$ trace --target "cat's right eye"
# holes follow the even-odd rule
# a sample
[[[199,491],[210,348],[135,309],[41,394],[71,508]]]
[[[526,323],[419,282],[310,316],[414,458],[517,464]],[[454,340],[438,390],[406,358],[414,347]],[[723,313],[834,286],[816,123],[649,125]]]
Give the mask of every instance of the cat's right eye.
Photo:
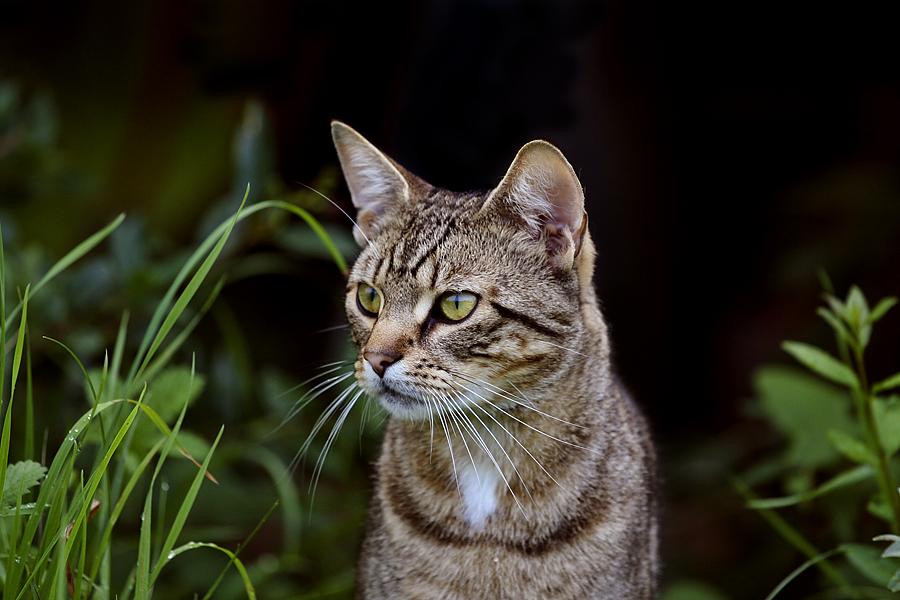
[[[364,283],[360,283],[357,289],[357,304],[361,311],[368,316],[373,317],[377,316],[382,306],[382,298],[380,292],[372,286]]]

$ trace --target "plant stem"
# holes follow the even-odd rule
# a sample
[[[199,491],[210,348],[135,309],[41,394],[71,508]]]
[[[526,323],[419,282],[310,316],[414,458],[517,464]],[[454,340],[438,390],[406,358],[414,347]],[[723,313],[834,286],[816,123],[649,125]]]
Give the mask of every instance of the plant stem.
[[[866,441],[877,460],[876,469],[878,477],[879,486],[891,510],[891,526],[893,534],[900,534],[900,496],[890,468],[889,459],[882,444],[873,411],[874,395],[868,385],[866,370],[863,360],[863,349],[858,346],[855,354],[856,364],[860,385],[856,395],[857,408]]]
[[[787,541],[810,560],[825,576],[838,586],[847,591],[850,598],[860,598],[850,587],[850,583],[842,573],[823,557],[821,552],[798,531],[777,513],[771,509],[756,509],[759,514]],[[746,501],[750,502],[758,498],[748,485],[736,477],[731,477],[732,484]]]

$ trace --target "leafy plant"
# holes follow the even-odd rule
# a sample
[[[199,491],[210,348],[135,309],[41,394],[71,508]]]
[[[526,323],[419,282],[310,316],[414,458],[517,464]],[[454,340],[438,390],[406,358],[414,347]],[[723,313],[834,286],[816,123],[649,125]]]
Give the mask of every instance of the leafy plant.
[[[870,521],[882,522],[895,537],[900,531],[900,493],[897,488],[898,454],[900,447],[900,396],[886,393],[900,386],[900,372],[875,383],[869,381],[865,358],[874,325],[898,302],[894,297],[885,298],[871,307],[861,290],[853,285],[844,301],[832,294],[826,277],[826,305],[816,311],[834,331],[838,353],[837,357],[814,345],[786,340],[781,347],[809,371],[783,367],[761,368],[754,380],[765,416],[790,440],[786,452],[777,461],[760,465],[744,478],[762,480],[779,472],[788,495],[760,500],[742,479],[734,482],[751,507],[808,559],[777,586],[768,598],[776,597],[793,579],[815,565],[844,598],[880,598],[900,589],[896,543],[882,554],[877,546],[862,541],[873,536],[862,533],[873,526]],[[824,552],[776,509],[795,507],[810,518],[812,506],[823,511],[831,526],[829,534],[835,547]],[[840,556],[846,560],[838,565],[832,560]]]
[[[217,286],[204,306],[176,336],[173,332],[224,246],[235,224],[242,216],[240,212],[216,230],[188,260],[154,314],[127,375],[122,366],[128,318],[123,318],[112,355],[92,377],[63,342],[56,343],[70,354],[83,372],[92,407],[70,428],[46,467],[30,459],[9,464],[13,406],[23,374],[26,384],[26,429],[34,428],[34,401],[29,342],[28,309],[31,298],[48,282],[104,240],[122,221],[121,217],[63,257],[37,284],[26,288],[17,306],[7,312],[7,272],[0,233],[0,341],[0,364],[7,365],[7,347],[13,348],[9,390],[0,438],[0,468],[0,598],[150,598],[162,568],[182,553],[199,548],[214,548],[225,554],[241,574],[247,597],[255,598],[254,587],[237,553],[207,541],[177,544],[205,477],[212,480],[208,467],[223,430],[209,446],[194,436],[187,445],[181,428],[187,407],[203,383],[192,368],[168,367],[170,358],[219,291]],[[162,514],[160,476],[167,458],[174,449],[191,458],[186,445],[199,448],[206,456],[197,468],[171,522],[154,529],[153,520],[156,510]],[[112,542],[117,523],[132,493],[146,485],[137,548],[137,559],[120,592],[114,591]],[[34,502],[24,501],[39,484]],[[156,464],[148,483],[144,481],[154,460]],[[0,398],[3,394],[4,378],[0,378]],[[8,332],[17,325],[18,329],[8,340]],[[206,597],[217,587],[215,581]],[[167,422],[176,419],[171,429]]]

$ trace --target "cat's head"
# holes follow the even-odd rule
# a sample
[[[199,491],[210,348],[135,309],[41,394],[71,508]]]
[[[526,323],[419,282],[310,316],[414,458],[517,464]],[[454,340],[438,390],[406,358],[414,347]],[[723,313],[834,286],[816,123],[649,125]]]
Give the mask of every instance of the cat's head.
[[[356,374],[359,386],[396,416],[413,419],[434,418],[453,410],[514,410],[517,405],[551,392],[561,373],[581,354],[585,325],[582,304],[595,304],[592,288],[593,250],[587,231],[582,188],[571,166],[557,148],[541,140],[524,145],[498,186],[487,192],[454,193],[432,186],[411,174],[342,122],[332,123],[332,134],[357,214],[356,238],[363,248],[350,273],[346,307],[358,355]]]

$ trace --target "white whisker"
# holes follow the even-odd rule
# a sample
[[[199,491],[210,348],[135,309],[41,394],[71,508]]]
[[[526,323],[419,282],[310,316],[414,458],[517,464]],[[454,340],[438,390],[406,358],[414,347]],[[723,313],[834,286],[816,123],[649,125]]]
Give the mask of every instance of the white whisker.
[[[292,419],[298,414],[312,401],[326,391],[346,380],[354,375],[352,371],[331,377],[319,383],[303,395],[294,405],[285,417],[281,425]],[[320,376],[324,376],[338,369],[336,368],[326,373]]]
[[[301,182],[297,182],[302,186],[315,193],[330,203],[340,211],[346,217],[352,222],[355,228],[359,230],[361,234],[378,258],[381,258],[376,246],[372,242],[365,234],[361,227],[358,224],[342,207],[322,193],[312,187]]]
[[[321,329],[314,332],[316,334],[321,334],[339,330],[348,329],[350,325],[346,324],[337,325]]]
[[[474,407],[480,410],[503,430],[535,463],[558,487],[564,491],[568,491],[563,485],[559,483],[534,455],[493,415],[486,409],[477,403],[473,403]],[[531,426],[514,417],[510,417],[540,434],[554,440],[566,443]],[[496,410],[508,416],[512,416],[476,392],[470,392],[475,394],[486,403]],[[583,449],[580,445],[575,447]]]
[[[572,349],[544,340],[538,339],[534,339],[534,341],[546,344],[572,353],[584,357],[588,357],[588,355]]]
[[[453,450],[453,446],[446,420],[445,419],[445,411],[439,399],[435,396],[431,398],[431,399],[437,412],[438,418],[442,425],[447,441],[451,462],[453,468],[454,480],[456,483],[458,494],[462,497],[457,469]]]
[[[483,450],[496,469],[515,502],[525,518],[528,518],[520,501],[516,495],[502,469],[485,441],[469,418],[470,413],[480,422],[482,426],[490,435],[503,453],[522,483],[530,498],[531,495],[524,481],[515,464],[506,452],[502,445],[487,425],[476,414],[465,411],[459,403],[447,398],[457,409],[452,414],[461,418],[467,426],[466,428]]]
[[[340,430],[353,407],[364,392],[358,389],[343,409],[337,419],[328,436],[321,452],[316,462],[313,474],[313,479],[311,485],[311,496],[314,500],[320,475],[324,466],[325,459]],[[312,509],[312,500],[310,504],[310,509]],[[348,388],[349,391],[354,388]]]
[[[516,405],[526,409],[532,411],[541,416],[558,422],[568,426],[576,427],[582,429],[586,428],[586,426],[575,424],[535,408],[532,401],[523,395],[520,390],[516,389],[527,402],[522,402],[515,396],[495,385],[489,382],[481,380],[477,380],[455,371],[451,371],[450,374],[475,386],[484,386],[499,395],[504,399],[508,400]],[[525,425],[531,427],[528,424],[523,422],[512,415],[504,412],[507,415]],[[474,390],[461,386],[467,392],[475,393]],[[459,385],[455,380],[452,385]],[[502,411],[499,406],[494,407]],[[544,433],[536,429],[539,433]],[[557,440],[565,443],[563,440]]]

